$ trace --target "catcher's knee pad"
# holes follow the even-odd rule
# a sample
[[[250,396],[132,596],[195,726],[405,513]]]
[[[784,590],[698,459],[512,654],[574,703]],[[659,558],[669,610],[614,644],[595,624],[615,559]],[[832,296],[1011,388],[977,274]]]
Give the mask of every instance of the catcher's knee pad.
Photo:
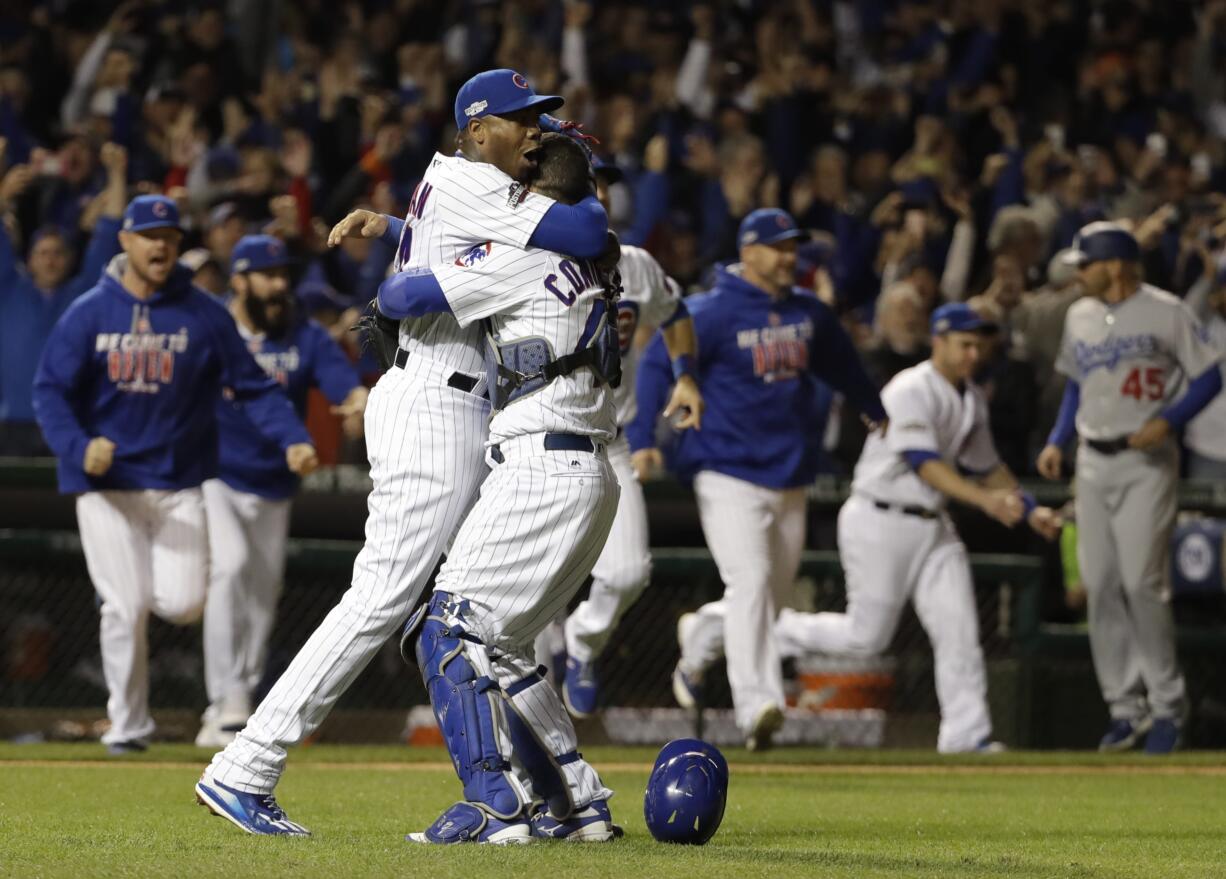
[[[523,702],[529,708],[528,689],[545,683],[543,676],[545,669],[543,668],[507,687],[507,723],[515,755],[531,779],[534,797],[545,801],[555,816],[564,818],[573,812],[574,804],[562,767],[580,760],[582,756],[572,747],[563,753],[553,753],[558,749],[547,742],[547,731],[537,731],[521,711],[517,702]],[[541,713],[534,713],[539,724]]]
[[[505,729],[504,700],[498,684],[490,675],[483,643],[464,628],[462,608],[452,603],[451,596],[445,593],[434,593],[417,639],[416,656],[445,743],[464,788],[465,799],[501,818],[509,819],[519,814],[525,804],[511,775],[511,767],[501,748],[501,730]]]

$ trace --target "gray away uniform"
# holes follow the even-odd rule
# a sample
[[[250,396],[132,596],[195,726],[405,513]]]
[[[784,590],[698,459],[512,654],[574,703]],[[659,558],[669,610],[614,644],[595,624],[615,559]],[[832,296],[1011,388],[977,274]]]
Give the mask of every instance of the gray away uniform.
[[[1185,709],[1185,684],[1176,659],[1173,620],[1170,607],[1168,548],[1176,510],[1178,449],[1173,438],[1152,451],[1098,450],[1092,446],[1125,438],[1174,402],[1190,379],[1200,375],[1220,359],[1193,313],[1170,293],[1142,284],[1134,294],[1115,306],[1087,297],[1074,304],[1068,313],[1057,370],[1080,384],[1080,404],[1075,423],[1081,439],[1076,462],[1076,512],[1078,527],[1078,559],[1087,593],[1092,655],[1100,686],[1112,718],[1136,721],[1149,715],[1180,719]]]

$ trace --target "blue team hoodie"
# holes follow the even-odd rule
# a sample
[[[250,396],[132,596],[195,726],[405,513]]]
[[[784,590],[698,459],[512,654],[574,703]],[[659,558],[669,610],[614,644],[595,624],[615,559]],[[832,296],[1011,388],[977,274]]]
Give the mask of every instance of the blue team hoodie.
[[[797,288],[780,300],[742,279],[737,266],[717,269],[716,286],[709,292],[688,297],[686,303],[694,322],[698,345],[696,376],[706,403],[701,431],[687,430],[678,434],[673,467],[685,480],[702,470],[712,470],[770,488],[783,489],[811,484],[819,471],[825,419],[817,382],[821,380],[843,393],[854,407],[878,421],[886,418],[880,397],[835,313],[808,291]],[[625,431],[632,451],[653,446],[655,422],[668,396],[673,377],[662,337],[658,335],[643,356],[637,375],[638,415]]]
[[[215,401],[224,388],[245,406],[254,423],[284,447],[310,439],[278,384],[263,372],[248,352],[229,313],[208,294],[191,286],[191,270],[176,265],[164,288],[145,301],[132,296],[120,283],[127,257],[116,256],[98,283],[70,306],[51,331],[34,381],[34,408],[46,441],[59,459],[60,492],[73,493],[105,489],[183,489],[216,475],[218,455]],[[105,436],[116,443],[113,466],[103,477],[90,477],[83,472],[84,450],[91,438]]]
[[[281,337],[247,336],[243,340],[261,368],[282,386],[300,417],[305,417],[309,389],[317,386],[331,403],[340,404],[360,383],[357,372],[344,352],[323,326],[311,320],[296,321]],[[297,490],[300,480],[287,467],[283,450],[278,443],[264,435],[250,417],[245,406],[234,400],[219,397],[216,410],[220,434],[219,478],[233,489],[271,499],[290,498]]]

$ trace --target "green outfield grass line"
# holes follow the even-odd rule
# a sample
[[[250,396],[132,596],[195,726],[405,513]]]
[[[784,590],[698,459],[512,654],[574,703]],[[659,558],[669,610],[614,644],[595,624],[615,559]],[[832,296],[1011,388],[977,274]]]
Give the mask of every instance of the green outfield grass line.
[[[992,759],[978,765],[958,764],[945,766],[929,763],[911,764],[842,764],[729,762],[729,767],[737,774],[873,775],[988,774],[1024,775],[1104,774],[1174,776],[1186,775],[1226,776],[1226,765],[1169,764],[1156,762],[1138,763],[1070,765],[1019,765]],[[48,759],[1,759],[0,766],[18,767],[108,769],[119,767],[157,769],[202,770],[207,761],[144,761],[121,758],[60,760]],[[334,771],[415,772],[431,773],[451,770],[452,764],[443,761],[401,762],[373,761],[312,761],[305,764],[314,770]],[[649,773],[653,763],[637,762],[597,761],[600,771]]]

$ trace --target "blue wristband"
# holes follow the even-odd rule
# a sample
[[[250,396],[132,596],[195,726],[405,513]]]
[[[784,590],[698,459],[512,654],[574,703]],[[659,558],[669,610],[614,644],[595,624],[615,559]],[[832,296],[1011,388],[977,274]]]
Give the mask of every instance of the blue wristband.
[[[679,355],[672,359],[672,372],[675,380],[679,380],[682,376],[687,375],[693,376],[694,372],[694,360],[693,355],[687,353]]]
[[[1020,495],[1024,508],[1024,513],[1027,518],[1036,508],[1038,504],[1034,496],[1029,492],[1021,490]]]

